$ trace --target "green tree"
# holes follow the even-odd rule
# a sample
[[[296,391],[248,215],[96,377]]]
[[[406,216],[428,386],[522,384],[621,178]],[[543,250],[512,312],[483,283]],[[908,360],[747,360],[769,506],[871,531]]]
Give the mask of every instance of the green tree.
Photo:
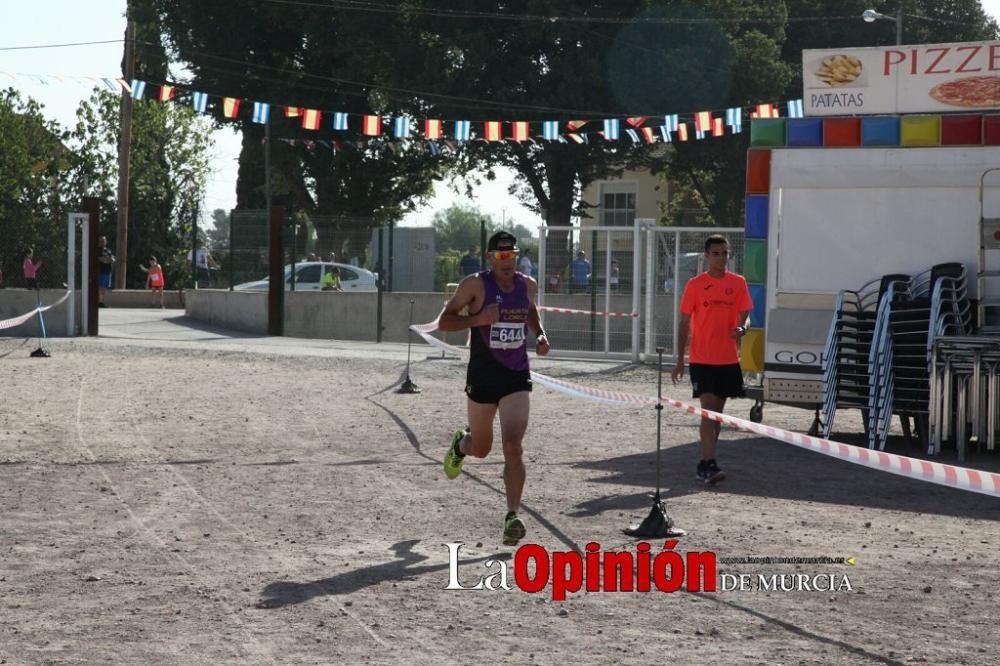
[[[329,114],[324,117],[322,131],[303,130],[299,118],[285,119],[280,106],[272,109],[270,152],[272,202],[317,218],[312,224],[320,235],[320,245],[337,248],[342,256],[363,255],[373,228],[399,219],[431,195],[433,182],[443,174],[443,160],[429,152],[423,141],[405,145],[385,139],[359,139],[357,114],[397,115],[409,107],[390,103],[378,91],[377,82],[390,80],[395,64],[382,56],[387,44],[403,35],[393,14],[342,11],[310,5],[265,3],[249,13],[244,6],[220,0],[134,0],[134,4],[155,15],[173,55],[191,71],[190,83],[195,89],[251,99],[354,114],[352,133],[332,132]],[[243,133],[237,190],[237,208],[265,207],[265,127],[251,121],[251,107],[246,105],[234,123]],[[346,80],[370,81],[377,85],[350,83]],[[216,122],[223,122],[216,108]]]
[[[225,209],[215,209],[212,213],[212,228],[206,230],[206,234],[209,246],[214,250],[218,251],[223,250],[228,250],[230,246],[230,215]]]
[[[21,286],[20,270],[24,249],[34,247],[34,259],[44,264],[39,276],[40,284],[45,287],[58,287],[65,278],[65,245],[68,192],[65,186],[65,174],[72,164],[72,156],[63,142],[65,134],[56,123],[45,119],[38,104],[32,100],[24,100],[13,88],[0,91],[0,208],[0,268],[3,272],[8,286]]]
[[[437,212],[432,219],[431,225],[434,229],[435,243],[438,253],[442,253],[449,250],[458,250],[462,255],[470,248],[480,249],[481,241],[481,224],[485,219],[487,238],[497,227],[496,221],[489,215],[484,213],[476,207],[467,205],[452,205],[447,209]]]
[[[144,284],[145,275],[139,268],[152,255],[157,256],[163,266],[168,285],[181,286],[191,271],[186,255],[189,248],[191,231],[204,195],[209,169],[209,155],[213,144],[209,123],[186,105],[163,103],[153,100],[137,101],[134,108],[131,147],[131,176],[129,185],[128,286],[136,289]],[[100,198],[102,210],[100,231],[114,242],[116,221],[117,149],[120,125],[119,96],[98,90],[78,108],[76,130],[72,133],[78,162],[71,179],[72,188],[80,197],[90,194]]]

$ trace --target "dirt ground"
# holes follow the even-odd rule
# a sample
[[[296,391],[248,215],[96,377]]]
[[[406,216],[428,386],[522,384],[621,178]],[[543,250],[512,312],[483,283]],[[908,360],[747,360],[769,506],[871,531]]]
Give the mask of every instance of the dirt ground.
[[[398,353],[356,358],[148,347],[133,340],[54,341],[50,360],[30,359],[25,340],[0,341],[0,664],[343,663],[829,664],[987,664],[999,654],[1000,500],[891,476],[747,434],[725,431],[718,456],[730,479],[714,488],[695,482],[697,421],[668,407],[663,414],[663,487],[668,512],[687,533],[677,551],[714,551],[718,557],[856,557],[856,564],[719,564],[719,573],[848,575],[851,591],[578,593],[559,603],[541,591],[450,591],[447,543],[462,542],[459,578],[469,586],[491,571],[484,560],[510,558],[514,550],[499,544],[504,505],[500,446],[486,461],[470,460],[459,480],[446,481],[440,463],[451,431],[464,424],[463,365],[455,360],[429,360],[426,347],[415,353],[411,376],[424,392],[415,396],[394,393],[406,365]],[[655,482],[656,411],[595,404],[536,387],[527,442],[526,539],[554,551],[581,550],[593,540],[605,550],[635,547],[620,530],[646,516]],[[545,360],[534,369],[589,386],[655,396],[657,375],[650,367]],[[768,405],[764,422],[801,431],[811,422],[807,412]],[[861,422],[854,415],[838,417],[839,439],[856,442]],[[1000,453],[981,453],[968,465],[997,470]],[[745,417],[751,403],[736,400],[727,411]],[[667,387],[667,395],[688,398],[687,387]],[[897,438],[891,450],[908,453]]]

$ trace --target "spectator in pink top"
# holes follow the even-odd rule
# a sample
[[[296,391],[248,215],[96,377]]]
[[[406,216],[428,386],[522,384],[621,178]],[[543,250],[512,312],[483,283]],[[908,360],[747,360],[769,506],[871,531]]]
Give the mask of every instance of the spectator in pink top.
[[[23,271],[27,287],[33,290],[37,290],[38,286],[37,281],[37,273],[42,265],[41,261],[33,262],[33,248],[28,248],[25,252],[25,256],[23,266]]]

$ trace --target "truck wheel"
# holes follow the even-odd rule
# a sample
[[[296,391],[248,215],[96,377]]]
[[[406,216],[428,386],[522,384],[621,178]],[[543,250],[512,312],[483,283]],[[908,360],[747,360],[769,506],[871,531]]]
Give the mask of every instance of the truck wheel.
[[[749,412],[749,418],[751,422],[758,423],[762,423],[763,409],[763,404],[757,401],[751,408]]]

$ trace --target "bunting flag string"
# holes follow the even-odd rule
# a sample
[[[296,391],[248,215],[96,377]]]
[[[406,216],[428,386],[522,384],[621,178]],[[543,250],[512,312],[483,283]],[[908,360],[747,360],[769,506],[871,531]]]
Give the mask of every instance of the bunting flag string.
[[[338,132],[350,131],[349,115],[360,116],[360,134],[369,138],[381,137],[384,123],[388,128],[386,136],[401,141],[420,137],[429,142],[441,142],[445,135],[445,122],[453,128],[453,139],[458,143],[476,140],[491,142],[533,142],[535,136],[543,140],[589,144],[591,135],[601,136],[607,142],[627,141],[632,145],[689,140],[689,123],[693,125],[695,139],[724,137],[741,133],[744,109],[738,106],[720,110],[702,110],[683,114],[671,113],[659,117],[631,116],[620,118],[528,121],[520,120],[483,120],[481,125],[472,120],[422,119],[423,137],[419,135],[420,126],[409,116],[388,116],[320,110],[212,94],[194,90],[172,83],[151,83],[137,79],[127,81],[119,78],[103,77],[29,74],[0,71],[13,81],[30,80],[49,85],[50,81],[65,84],[74,81],[102,85],[112,92],[129,95],[136,100],[154,99],[163,102],[189,102],[197,113],[208,113],[212,109],[229,119],[240,118],[241,101],[252,103],[252,122],[264,125],[272,120],[270,112],[272,105],[284,109],[284,117],[298,119],[304,129],[316,131],[323,127],[323,117],[333,118],[327,126]],[[755,104],[749,114],[749,118],[778,118],[784,113],[789,118],[803,118],[803,100],[797,99]],[[481,135],[473,134],[473,122],[484,131]],[[602,131],[593,130],[593,123],[601,123]],[[150,84],[158,93],[147,93]],[[592,131],[580,131],[590,124]],[[440,152],[440,144],[430,149]]]

